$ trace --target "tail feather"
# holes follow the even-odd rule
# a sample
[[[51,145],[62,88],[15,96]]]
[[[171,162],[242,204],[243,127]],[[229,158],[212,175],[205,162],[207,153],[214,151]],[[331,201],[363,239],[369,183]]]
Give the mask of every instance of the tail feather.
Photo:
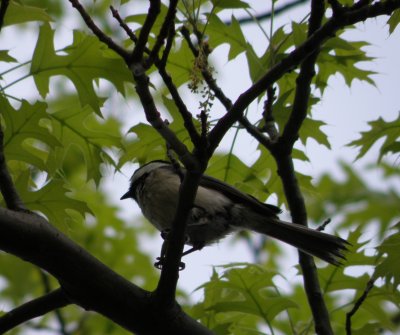
[[[345,253],[350,243],[339,237],[331,235],[296,224],[283,221],[276,219],[270,220],[266,223],[264,218],[262,223],[258,223],[250,228],[255,231],[275,238],[291,245],[310,255],[315,256],[325,261],[334,265],[341,265],[341,260],[345,260]]]

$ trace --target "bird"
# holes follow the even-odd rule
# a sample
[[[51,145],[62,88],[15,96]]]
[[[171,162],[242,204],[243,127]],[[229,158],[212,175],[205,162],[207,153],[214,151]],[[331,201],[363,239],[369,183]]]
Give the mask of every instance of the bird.
[[[280,220],[277,214],[281,214],[281,209],[271,204],[263,203],[256,198],[216,178],[203,174],[200,180],[194,202],[186,226],[186,244],[193,247],[187,251],[183,255],[193,252],[213,243],[236,231],[249,230],[271,237],[286,243],[310,255],[315,256],[333,265],[340,265],[345,258],[345,253],[349,244],[345,239],[306,227],[302,225]],[[165,236],[170,229],[174,218],[178,202],[180,185],[186,172],[183,168],[164,160],[153,160],[139,167],[132,175],[128,191],[122,196],[121,200],[131,198],[136,201],[147,220]]]

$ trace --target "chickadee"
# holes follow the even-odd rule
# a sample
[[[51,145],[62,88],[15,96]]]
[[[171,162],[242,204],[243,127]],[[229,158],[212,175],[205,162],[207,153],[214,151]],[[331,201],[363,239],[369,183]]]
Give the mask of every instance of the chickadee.
[[[280,220],[277,216],[281,211],[278,207],[260,202],[252,196],[244,193],[226,183],[212,177],[203,175],[201,179],[190,215],[186,226],[187,244],[193,247],[190,251],[199,250],[203,247],[219,240],[232,232],[242,230],[249,230],[273,237],[289,244],[301,250],[306,253],[324,260],[329,263],[336,265],[340,264],[340,260],[345,258],[343,254],[346,250],[347,241],[338,237],[334,236],[299,225]],[[178,171],[170,163],[163,161],[152,161],[142,166],[134,172],[128,192],[123,195],[121,199],[133,198],[138,204],[144,215],[159,231],[164,232],[170,230],[177,206],[182,175],[178,172],[185,174],[185,170]]]

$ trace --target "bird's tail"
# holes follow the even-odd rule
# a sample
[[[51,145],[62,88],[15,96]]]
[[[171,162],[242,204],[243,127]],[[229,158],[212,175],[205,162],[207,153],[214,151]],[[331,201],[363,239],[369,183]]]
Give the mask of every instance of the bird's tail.
[[[252,221],[251,227],[252,230],[275,238],[291,245],[310,255],[315,256],[329,263],[336,265],[340,265],[342,260],[346,259],[344,255],[350,243],[339,237],[308,228],[304,226],[283,221],[273,218],[269,218],[266,220],[256,220]]]

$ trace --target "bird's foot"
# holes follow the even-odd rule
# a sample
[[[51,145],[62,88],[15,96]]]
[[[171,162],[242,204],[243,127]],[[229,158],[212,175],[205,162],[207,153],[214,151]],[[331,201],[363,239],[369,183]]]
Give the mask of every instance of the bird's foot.
[[[162,270],[165,261],[165,257],[157,257],[156,260],[157,260],[154,264],[154,265],[157,269]],[[178,270],[180,271],[184,270],[186,265],[185,264],[184,262],[180,262],[179,265]]]

